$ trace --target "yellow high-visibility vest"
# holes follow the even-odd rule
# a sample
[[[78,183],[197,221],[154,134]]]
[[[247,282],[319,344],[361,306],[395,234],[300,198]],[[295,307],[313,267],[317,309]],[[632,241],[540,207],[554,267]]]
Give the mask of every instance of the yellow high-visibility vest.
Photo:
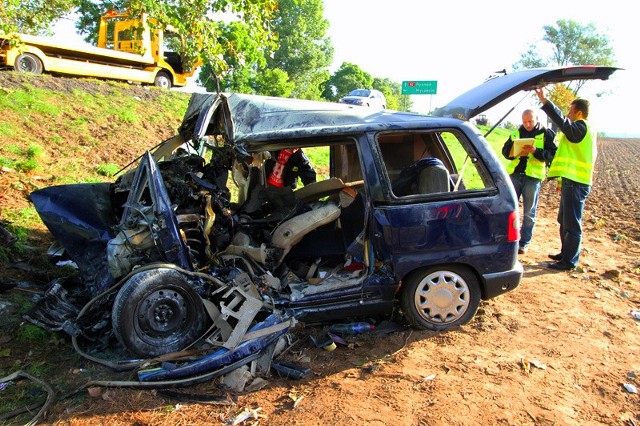
[[[597,135],[586,120],[587,132],[584,138],[579,143],[570,142],[563,133],[558,133],[557,139],[558,143],[558,148],[549,170],[548,177],[558,177],[565,178],[588,185],[592,185],[593,175],[593,168],[597,153]]]
[[[531,152],[527,157],[527,162],[525,170],[525,174],[530,177],[542,180],[545,178],[546,170],[546,166],[545,162],[538,159]],[[534,140],[535,138],[534,146],[538,149],[544,149],[544,140],[545,132],[535,135]],[[508,173],[512,174],[520,161],[520,157],[516,157],[508,163],[506,168]],[[515,130],[511,135],[511,139],[514,140],[520,138],[520,134],[519,130]]]

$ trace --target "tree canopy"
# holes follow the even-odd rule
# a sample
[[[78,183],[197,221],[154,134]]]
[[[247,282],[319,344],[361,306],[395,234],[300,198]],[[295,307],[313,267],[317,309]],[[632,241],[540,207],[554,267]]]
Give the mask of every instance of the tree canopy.
[[[528,49],[514,65],[514,69],[530,68],[550,66],[591,65],[611,66],[614,62],[613,55],[613,49],[610,45],[610,40],[606,34],[599,33],[595,25],[591,23],[586,25],[570,20],[558,20],[555,25],[547,25],[543,26],[544,34],[540,43],[533,44]],[[575,80],[573,90],[576,95],[586,80]],[[539,54],[543,51],[549,51],[548,55],[544,57]]]
[[[320,99],[320,86],[328,77],[327,67],[332,62],[333,50],[330,41],[326,36],[329,23],[323,16],[322,0],[279,0],[278,7],[271,22],[271,27],[277,38],[274,43],[274,49],[268,49],[261,40],[251,36],[245,23],[221,24],[218,31],[220,40],[229,48],[222,54],[229,68],[219,73],[222,90],[308,99]],[[200,79],[207,88],[211,90],[211,67],[204,66],[200,74]]]
[[[210,91],[216,91],[215,75],[219,78],[221,91],[235,91],[245,93],[258,93],[257,80],[259,74],[266,64],[264,48],[257,40],[251,37],[249,29],[244,23],[236,21],[227,24],[223,23],[217,23],[218,40],[221,44],[227,47],[223,55],[226,66],[224,70],[215,70],[211,64],[205,64],[200,71],[200,82]]]
[[[189,63],[194,63],[199,58],[219,72],[227,68],[223,57],[224,52],[235,47],[229,45],[230,40],[219,37],[219,27],[222,19],[243,23],[249,37],[255,40],[260,40],[265,49],[273,49],[275,38],[272,26],[272,20],[277,7],[277,0],[172,0],[168,2],[161,2],[153,0],[109,1],[101,0],[80,0],[77,11],[80,17],[77,23],[77,30],[86,36],[87,41],[95,42],[100,15],[111,9],[128,10],[133,17],[145,13],[162,27],[171,26],[186,39],[187,43],[179,53]]]
[[[333,47],[330,39],[326,36],[329,26],[328,20],[324,18],[324,12],[322,0],[279,0],[278,11],[275,15],[274,28],[278,35],[279,40],[278,45],[272,56],[267,57],[267,67],[271,69],[281,69],[287,73],[290,81],[294,86],[290,96],[303,99],[321,99],[321,84],[329,78],[328,66],[333,62]]]
[[[556,26],[548,25],[543,26],[544,34],[542,40],[543,44],[539,43],[533,44],[526,52],[522,54],[520,60],[514,65],[515,69],[548,66],[589,65],[609,66],[613,64],[613,51],[608,36],[598,32],[595,24],[591,23],[586,25],[570,20],[557,20]],[[539,52],[544,51],[546,47],[550,47],[550,54],[545,57],[540,56]]]
[[[336,101],[340,98],[348,94],[352,90],[360,88],[372,88],[373,78],[370,74],[362,70],[358,65],[347,62],[343,62],[338,70],[326,81],[322,96],[329,101]]]
[[[0,7],[0,33],[18,32],[39,35],[44,34],[48,34],[53,23],[58,19],[75,9],[77,5],[77,0],[32,0],[28,1],[20,0],[2,0],[2,7]]]

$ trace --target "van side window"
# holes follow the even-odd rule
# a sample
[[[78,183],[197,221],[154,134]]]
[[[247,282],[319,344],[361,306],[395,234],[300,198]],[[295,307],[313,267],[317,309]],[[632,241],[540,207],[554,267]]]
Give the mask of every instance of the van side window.
[[[441,130],[429,132],[391,132],[379,134],[377,138],[380,151],[388,177],[393,197],[403,197],[421,195],[443,194],[456,191],[464,191],[481,190],[493,185],[491,180],[482,163],[470,146],[463,135],[457,132]]]
[[[477,154],[463,136],[458,133],[444,131],[439,134],[451,158],[453,171],[452,176],[456,190],[484,190],[495,186],[492,179]]]

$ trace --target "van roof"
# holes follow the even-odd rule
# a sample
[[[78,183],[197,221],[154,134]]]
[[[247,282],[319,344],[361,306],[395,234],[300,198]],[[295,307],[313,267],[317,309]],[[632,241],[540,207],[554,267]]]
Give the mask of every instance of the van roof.
[[[467,120],[479,114],[519,91],[527,91],[547,84],[573,80],[606,79],[619,68],[594,66],[573,66],[569,67],[529,69],[491,78],[456,98],[444,107],[436,109],[432,116],[391,110],[373,111],[369,109],[345,104],[242,94],[193,93],[179,132],[184,140],[196,139],[208,133],[223,132],[232,144],[258,147],[282,139],[355,134],[367,131],[378,131],[401,127],[407,129],[433,126],[460,125],[459,120]]]

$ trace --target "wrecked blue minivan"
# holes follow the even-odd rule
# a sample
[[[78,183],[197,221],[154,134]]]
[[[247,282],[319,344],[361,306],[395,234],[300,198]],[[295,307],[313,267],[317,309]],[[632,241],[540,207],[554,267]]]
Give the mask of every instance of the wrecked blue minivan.
[[[377,111],[349,105],[237,94],[193,94],[177,135],[141,156],[136,166],[112,183],[67,185],[41,189],[30,194],[35,207],[56,240],[78,266],[82,292],[74,296],[90,305],[54,319],[44,312],[64,296],[52,289],[44,303],[29,314],[31,321],[75,335],[93,337],[114,335],[125,348],[140,356],[154,356],[202,344],[230,352],[259,338],[261,351],[298,320],[310,325],[359,317],[387,316],[398,310],[411,325],[420,329],[443,330],[469,322],[481,302],[517,288],[524,272],[518,260],[518,206],[507,173],[480,132],[468,120],[515,93],[555,82],[579,79],[607,79],[616,68],[583,66],[522,71],[492,78],[429,116],[387,110]],[[296,189],[267,186],[264,166],[274,151],[286,148],[319,149],[327,153],[329,169],[317,171],[324,178]]]

